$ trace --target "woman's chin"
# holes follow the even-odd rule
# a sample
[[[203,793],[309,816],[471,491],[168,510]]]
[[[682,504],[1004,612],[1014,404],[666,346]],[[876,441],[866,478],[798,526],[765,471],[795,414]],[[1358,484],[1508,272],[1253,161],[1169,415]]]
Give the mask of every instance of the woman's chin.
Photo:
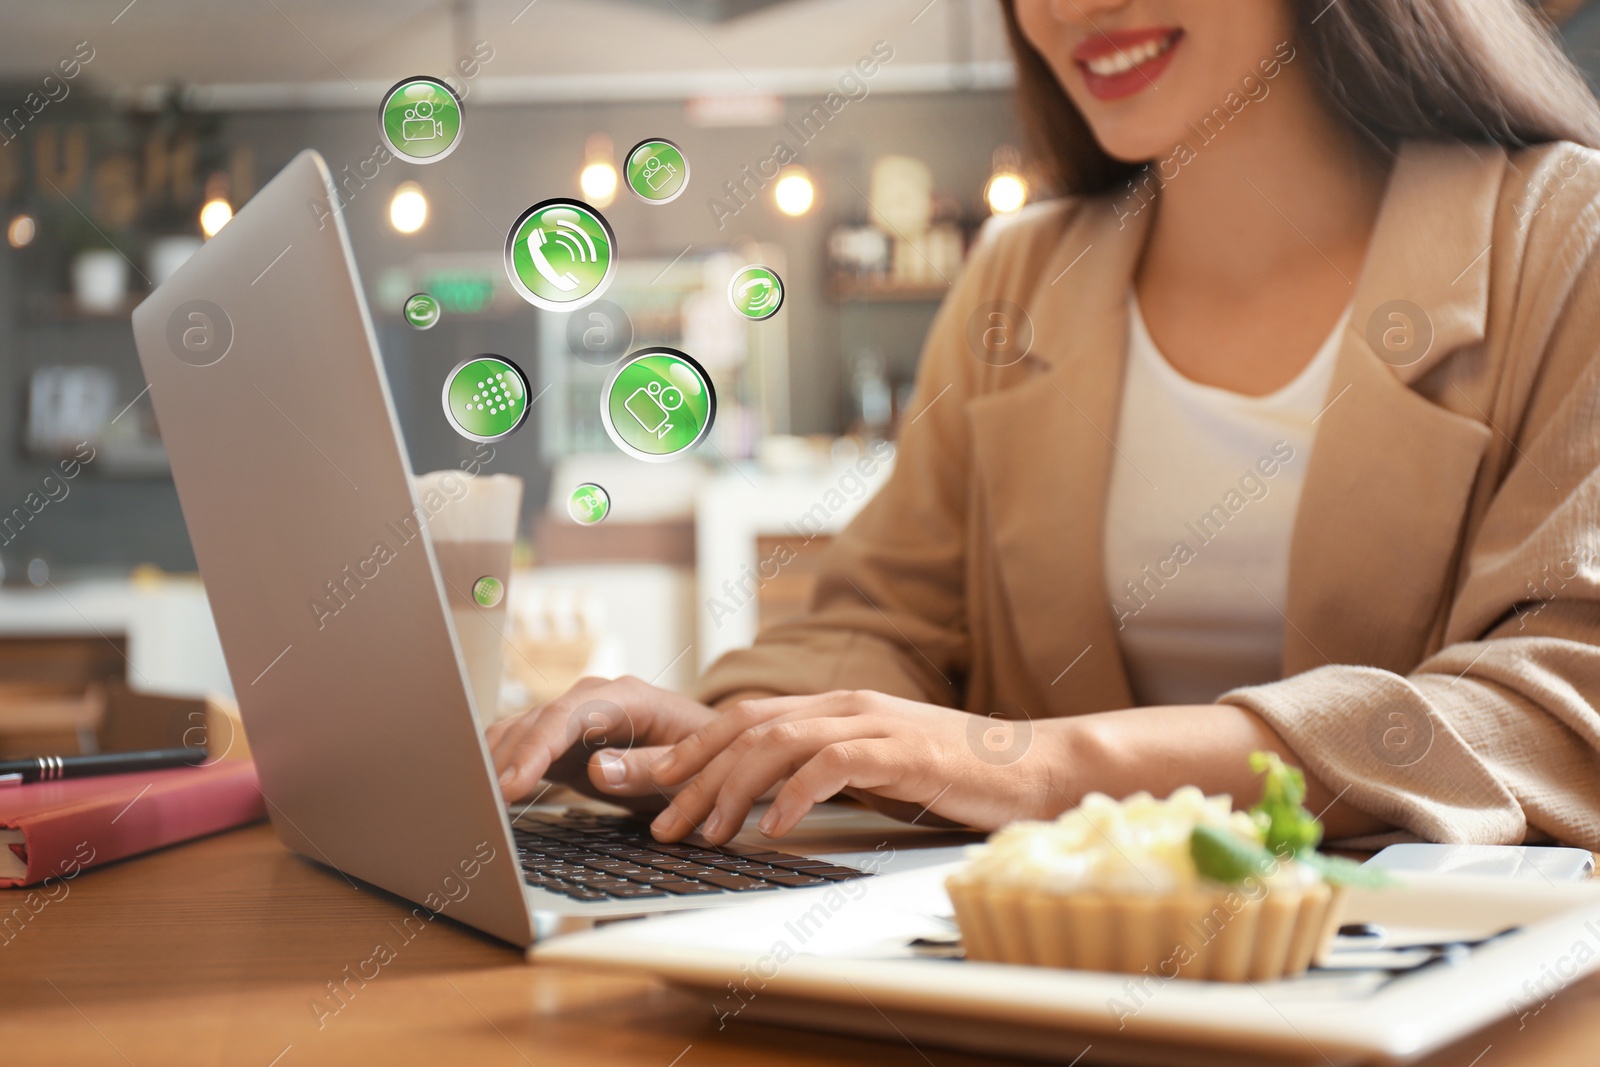
[[[1137,165],[1170,156],[1178,143],[1186,139],[1189,131],[1181,125],[1171,130],[1164,130],[1162,136],[1151,135],[1153,127],[1143,126],[1136,130],[1119,125],[1109,128],[1096,127],[1094,131],[1097,142],[1105,153],[1118,162]]]

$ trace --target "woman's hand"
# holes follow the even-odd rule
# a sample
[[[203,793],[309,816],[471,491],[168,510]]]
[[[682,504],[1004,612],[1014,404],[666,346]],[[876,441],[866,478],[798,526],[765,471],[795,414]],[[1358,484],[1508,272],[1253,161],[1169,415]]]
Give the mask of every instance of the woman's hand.
[[[844,790],[861,791],[867,801],[883,809],[926,813],[979,829],[994,829],[1018,818],[1049,818],[1070,804],[1053,779],[1063,773],[1064,719],[1035,723],[992,718],[875,693],[842,691],[818,695],[750,700],[735,704],[673,746],[649,771],[657,785],[681,788],[651,827],[660,840],[678,840],[698,825],[704,837],[719,844],[736,835],[755,800],[787,777],[759,826],[763,835],[777,837],[789,832],[814,805]]]
[[[667,795],[651,779],[646,770],[671,745],[718,718],[714,711],[694,701],[629,676],[616,679],[583,678],[565,694],[512,718],[493,724],[485,730],[503,793],[509,801],[530,795],[543,777],[635,810],[658,810],[667,803]]]

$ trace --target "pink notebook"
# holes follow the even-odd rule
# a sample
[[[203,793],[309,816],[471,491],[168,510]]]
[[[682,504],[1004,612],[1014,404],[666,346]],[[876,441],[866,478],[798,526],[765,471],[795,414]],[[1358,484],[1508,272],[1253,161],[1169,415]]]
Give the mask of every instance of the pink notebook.
[[[0,786],[0,887],[13,887],[72,877],[85,868],[121,859],[261,819],[266,814],[254,765],[245,759],[192,768],[179,768],[15,786]]]

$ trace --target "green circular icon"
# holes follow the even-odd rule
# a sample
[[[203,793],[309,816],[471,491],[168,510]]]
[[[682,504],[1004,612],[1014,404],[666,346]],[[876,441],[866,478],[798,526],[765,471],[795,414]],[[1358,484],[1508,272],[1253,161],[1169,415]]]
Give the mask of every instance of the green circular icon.
[[[475,581],[472,587],[473,600],[481,607],[490,608],[497,606],[503,598],[505,589],[504,584],[501,580],[493,576],[482,576]]]
[[[625,168],[628,187],[641,199],[652,204],[664,204],[676,199],[686,188],[690,171],[687,159],[675,143],[661,138],[653,138],[642,141],[631,149],[626,158]]]
[[[544,310],[573,310],[599,298],[616,270],[615,236],[609,224],[597,210],[579,200],[557,199],[543,201],[524,212],[510,229],[505,248],[505,266],[512,285],[525,299]]]
[[[466,438],[480,442],[491,442],[504,438],[519,429],[528,414],[528,385],[525,375],[515,364],[500,356],[485,354],[460,362],[447,378],[443,390],[442,403],[447,419],[456,431]]]
[[[569,514],[574,521],[586,525],[597,524],[608,516],[610,504],[609,495],[604,488],[594,483],[583,483],[575,488],[569,497],[568,506]]]
[[[716,399],[711,378],[701,366],[685,354],[670,348],[659,347],[642,350],[625,361],[611,377],[601,399],[601,416],[604,427],[615,444],[626,453],[641,460],[659,462],[673,459],[697,445],[709,433],[715,417]]]
[[[386,94],[380,107],[380,124],[384,139],[392,152],[407,161],[420,164],[434,163],[445,158],[459,145],[464,131],[464,117],[460,98],[444,81],[427,76],[417,76],[400,81]]]
[[[783,304],[784,294],[782,281],[775,271],[761,265],[749,265],[736,272],[730,281],[728,294],[731,305],[738,314],[752,321],[760,321],[774,316]]]
[[[427,330],[436,324],[439,320],[441,310],[438,301],[428,293],[417,293],[407,298],[403,307],[403,315],[409,325],[418,330]]]

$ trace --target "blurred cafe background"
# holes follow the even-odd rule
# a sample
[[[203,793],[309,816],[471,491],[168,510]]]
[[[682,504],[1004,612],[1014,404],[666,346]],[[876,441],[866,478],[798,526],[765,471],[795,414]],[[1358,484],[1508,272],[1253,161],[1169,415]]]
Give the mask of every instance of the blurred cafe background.
[[[93,747],[107,707],[128,689],[229,701],[232,693],[133,344],[128,313],[300,149],[317,148],[332,168],[414,472],[458,468],[480,454],[445,423],[438,400],[442,378],[459,359],[486,351],[510,357],[528,373],[536,399],[525,427],[494,446],[484,469],[525,479],[500,705],[508,712],[560,689],[582,673],[629,673],[684,687],[704,664],[804,605],[817,553],[888,474],[924,334],[979,225],[1041,197],[1011,108],[1011,65],[995,0],[78,0],[49,4],[4,0],[0,13],[0,525],[0,754]],[[618,357],[648,343],[683,348],[712,372],[720,400],[714,434],[693,456],[669,464],[641,464],[613,448],[599,420],[599,390]],[[623,262],[602,303],[569,314],[538,311],[511,290],[501,260],[507,227],[527,206],[560,195],[601,207],[617,233]],[[378,102],[393,83],[415,74],[447,75],[465,103],[462,147],[437,165],[415,166],[379,151]],[[642,204],[618,179],[623,154],[647,136],[677,141],[692,165],[686,193],[666,206]],[[726,283],[743,263],[765,263],[782,274],[786,300],[775,317],[750,324],[729,311]],[[1594,70],[1600,18],[1571,1],[1559,11],[1579,62]],[[567,494],[586,480],[606,486],[613,510],[602,524],[582,527],[567,515]],[[405,297],[421,290],[441,301],[439,325],[416,331],[400,315]],[[282,523],[319,522],[289,507]]]

